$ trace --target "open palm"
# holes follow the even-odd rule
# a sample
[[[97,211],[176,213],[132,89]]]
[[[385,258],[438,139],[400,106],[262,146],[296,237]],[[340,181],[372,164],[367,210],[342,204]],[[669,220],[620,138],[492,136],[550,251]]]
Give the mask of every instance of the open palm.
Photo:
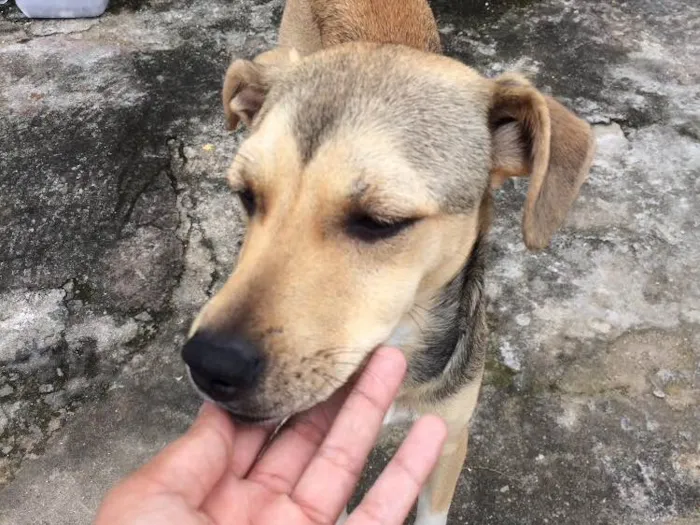
[[[106,497],[98,514],[96,525],[261,525],[266,524],[315,525],[335,523],[353,492],[367,457],[376,440],[383,418],[398,390],[406,368],[404,356],[396,349],[382,348],[376,352],[349,393],[339,392],[326,402],[297,417],[278,434],[261,455],[271,430],[260,427],[235,426],[221,409],[206,403],[189,432],[165,449],[152,461],[121,483]],[[350,525],[399,524],[403,522],[439,455],[446,431],[443,422],[438,417],[426,416],[417,422],[392,460],[346,523]]]

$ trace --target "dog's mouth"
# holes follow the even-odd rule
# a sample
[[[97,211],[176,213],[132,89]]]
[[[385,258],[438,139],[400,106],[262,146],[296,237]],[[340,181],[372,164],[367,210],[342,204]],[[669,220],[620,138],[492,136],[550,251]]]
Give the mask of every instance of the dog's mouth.
[[[369,352],[364,363],[360,364],[354,372],[341,384],[331,391],[326,393],[325,397],[320,397],[316,394],[308,392],[305,400],[288,406],[286,410],[276,410],[271,406],[265,411],[261,405],[259,411],[257,407],[247,406],[245,402],[241,403],[234,401],[215,399],[202,388],[195,379],[195,375],[189,366],[185,366],[190,383],[196,392],[204,399],[218,406],[230,414],[233,420],[242,424],[260,426],[281,426],[292,417],[312,409],[327,400],[339,390],[354,382],[363,369],[366,361],[373,352]],[[382,345],[376,345],[375,350]],[[278,404],[276,408],[281,408]]]
[[[266,413],[245,411],[236,406],[231,403],[214,399],[205,392],[197,383],[193,377],[192,371],[186,366],[188,376],[190,383],[197,394],[205,400],[211,402],[227,412],[233,420],[239,423],[247,425],[264,426],[273,426],[278,427],[282,425],[289,419],[295,415],[307,411],[325,401],[325,399],[320,399],[307,406],[307,404],[299,408],[288,411],[271,413],[271,412]],[[336,391],[329,393],[329,397]]]
[[[225,405],[219,404],[221,408],[225,409],[236,422],[248,425],[265,426],[275,426],[279,425],[291,416],[284,417],[276,416],[268,417],[256,415],[251,415],[237,412],[229,408]]]

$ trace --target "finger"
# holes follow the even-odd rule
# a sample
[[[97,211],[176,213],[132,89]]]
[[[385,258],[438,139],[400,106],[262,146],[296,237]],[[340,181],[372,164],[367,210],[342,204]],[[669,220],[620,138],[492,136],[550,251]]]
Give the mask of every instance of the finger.
[[[328,400],[297,416],[287,425],[273,441],[269,448],[255,464],[247,478],[264,486],[272,492],[290,494],[304,470],[327,434],[348,393],[347,389],[341,389],[332,396]]]
[[[273,493],[289,493],[329,428],[347,394],[348,389],[342,388],[327,401],[296,417],[286,425],[254,464],[246,479],[258,483]],[[226,474],[214,489],[202,508],[216,523],[229,523],[236,522],[237,515],[232,514],[231,499],[239,489],[241,476]],[[318,441],[310,452],[305,447],[305,443],[298,440],[302,434],[310,441]],[[299,429],[299,425],[309,427],[304,430],[294,431],[291,429]],[[240,429],[237,429],[237,443],[240,436]]]
[[[345,525],[364,525],[368,524],[399,525],[403,524],[422,488],[439,458],[447,433],[445,424],[439,417],[430,415],[421,418],[413,427],[404,442],[378,479],[349,518]]]
[[[151,461],[127,480],[135,485],[142,495],[148,495],[168,493],[180,496],[192,507],[198,507],[209,493],[225,472],[233,454],[234,428],[227,414],[210,403],[205,403],[200,410],[198,417],[186,434],[168,446]]]
[[[406,369],[406,362],[400,351],[390,348],[381,348],[375,352],[342,407],[334,424],[292,493],[292,499],[302,507],[312,521],[323,523],[334,521],[350,497],[368,456],[375,442],[385,414],[398,391]]]
[[[236,427],[236,435],[234,445],[234,454],[231,460],[231,470],[236,478],[241,478],[246,476],[272,432],[274,428],[268,426],[252,425],[245,425],[241,424]]]

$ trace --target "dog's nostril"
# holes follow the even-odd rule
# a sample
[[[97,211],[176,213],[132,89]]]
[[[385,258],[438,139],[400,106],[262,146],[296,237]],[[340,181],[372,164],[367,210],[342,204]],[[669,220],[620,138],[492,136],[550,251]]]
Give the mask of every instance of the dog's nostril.
[[[185,345],[182,351],[183,359],[189,367],[193,379],[197,386],[213,399],[219,401],[228,401],[240,393],[250,389],[260,380],[264,367],[264,359],[256,347],[246,340],[239,337],[224,337],[203,333],[196,333]]]
[[[236,387],[231,385],[231,384],[218,380],[214,380],[211,382],[211,386],[215,389],[221,391],[235,391]]]

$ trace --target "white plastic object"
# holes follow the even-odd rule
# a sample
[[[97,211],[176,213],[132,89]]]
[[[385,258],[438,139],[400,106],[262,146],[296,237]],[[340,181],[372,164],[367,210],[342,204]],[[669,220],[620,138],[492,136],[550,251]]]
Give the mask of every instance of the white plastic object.
[[[30,18],[86,18],[97,17],[103,14],[107,7],[109,0],[16,0],[16,4],[25,15]]]

